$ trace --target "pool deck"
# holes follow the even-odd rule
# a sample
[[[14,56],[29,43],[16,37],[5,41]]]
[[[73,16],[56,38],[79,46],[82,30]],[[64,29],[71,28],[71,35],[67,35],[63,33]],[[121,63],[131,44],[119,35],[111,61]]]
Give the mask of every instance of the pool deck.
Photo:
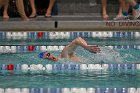
[[[38,16],[38,17],[29,21],[21,21],[21,19],[19,18],[12,18],[8,20],[2,20],[2,18],[0,18],[0,31],[127,31],[139,31],[140,29],[140,20],[132,20],[118,21],[114,21],[112,20],[104,21],[100,18],[102,17],[94,16],[96,17],[90,16],[54,16],[50,18],[45,18],[42,16]]]

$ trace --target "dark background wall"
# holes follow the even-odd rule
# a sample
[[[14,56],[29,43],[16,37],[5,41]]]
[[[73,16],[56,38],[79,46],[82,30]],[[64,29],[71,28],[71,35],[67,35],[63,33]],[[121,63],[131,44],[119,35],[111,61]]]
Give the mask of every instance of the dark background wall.
[[[61,14],[70,14],[85,13],[94,13],[101,14],[101,0],[58,0],[58,13]],[[111,13],[115,14],[114,13],[116,14],[118,10],[119,4],[119,0],[107,0],[107,9],[109,14]],[[140,0],[136,0],[139,2],[140,2]]]
[[[56,0],[56,3],[53,10],[53,15],[62,15],[64,14],[71,15],[88,14],[101,14],[101,0]],[[48,6],[49,0],[37,0],[35,1],[36,3],[37,11],[39,15],[44,15]],[[107,4],[108,2],[107,9],[109,14],[116,14],[118,10],[119,4],[119,0],[108,0]],[[19,16],[17,11],[16,8],[15,3],[14,5],[12,1],[17,1],[15,0],[10,0],[9,12],[10,16]],[[29,0],[24,0],[25,4],[25,7],[27,15],[30,15],[31,11],[29,2],[27,1]],[[2,10],[0,10],[1,13],[0,13],[2,16]],[[140,0],[137,1],[140,2]]]

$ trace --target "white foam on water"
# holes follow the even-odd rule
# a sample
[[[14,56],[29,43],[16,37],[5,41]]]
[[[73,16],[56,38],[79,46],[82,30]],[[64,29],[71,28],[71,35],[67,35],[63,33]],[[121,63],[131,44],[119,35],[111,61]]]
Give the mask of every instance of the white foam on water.
[[[93,63],[115,63],[113,62],[118,63],[122,63],[123,61],[123,59],[119,52],[118,52],[114,50],[109,47],[100,47],[101,51],[100,53],[89,55],[89,60],[87,60]]]
[[[139,59],[131,54],[124,54],[123,57],[124,60],[125,58],[125,62],[132,62],[133,60],[137,60]]]
[[[100,47],[101,51],[99,54],[98,52],[96,56],[95,54],[95,59],[93,60],[97,61],[102,62],[100,61],[105,62],[119,62],[119,63],[123,62],[123,58],[121,57],[120,53],[114,50],[109,47]]]

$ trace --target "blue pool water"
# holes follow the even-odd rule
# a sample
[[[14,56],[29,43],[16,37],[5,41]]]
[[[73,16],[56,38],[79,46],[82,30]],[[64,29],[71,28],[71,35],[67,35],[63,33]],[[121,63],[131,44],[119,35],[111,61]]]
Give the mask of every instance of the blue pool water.
[[[107,47],[101,47],[105,50],[102,52],[101,50],[101,53],[96,54],[90,53],[82,48],[80,47],[76,50],[76,54],[84,61],[81,63],[139,63],[140,59],[140,50],[136,49],[116,49],[114,50]],[[7,64],[11,63],[18,64],[30,64],[37,63],[44,64],[48,63],[52,64],[54,62],[51,62],[51,61],[38,58],[38,56],[39,52],[30,53],[26,52],[28,53],[22,53],[6,54],[0,54],[1,55],[0,58],[1,64]],[[76,63],[74,62],[73,62],[67,59],[63,59],[58,62],[60,63],[71,63],[69,62]],[[52,51],[50,52],[56,56],[58,56],[59,55],[61,51]]]
[[[64,41],[65,40],[26,40],[13,40],[12,42],[9,40],[6,42],[3,40],[0,41],[1,46],[18,46],[21,48],[15,48],[18,50],[14,53],[1,53],[0,56],[0,65],[5,64],[21,64],[19,65],[26,64],[30,65],[33,64],[44,64],[42,65],[51,64],[95,64],[93,63],[103,64],[107,63],[108,64],[136,64],[140,62],[140,49],[139,47],[140,43],[140,39],[138,38],[91,38],[93,39],[86,38],[87,42],[90,44],[95,44],[99,45],[101,49],[101,53],[97,54],[90,53],[79,46],[76,51],[76,54],[83,59],[82,63],[73,62],[67,59],[60,60],[59,62],[55,63],[51,62],[47,60],[40,59],[39,60],[38,55],[40,51],[37,47],[43,45],[48,46],[50,45],[63,46],[67,45],[71,40],[68,39]],[[71,88],[75,87],[80,88],[88,88],[92,87],[99,88],[97,87],[106,88],[106,87],[113,88],[118,88],[127,87],[125,88],[134,87],[140,87],[140,72],[136,70],[125,71],[121,70],[122,71],[115,70],[117,71],[111,71],[100,69],[98,70],[92,70],[80,71],[82,70],[74,71],[58,71],[51,73],[46,73],[42,72],[35,74],[28,73],[24,74],[15,74],[16,72],[8,73],[1,70],[0,73],[0,87],[3,88],[33,88],[31,87],[38,88]],[[34,52],[30,52],[25,49],[21,49],[28,46],[29,45],[34,45],[36,49]],[[56,55],[57,56],[60,54],[61,50],[57,51],[49,51],[52,53]]]
[[[95,37],[91,38],[87,36],[86,38],[85,38],[89,45],[90,44],[94,44],[98,45],[101,49],[101,53],[96,54],[90,53],[79,46],[76,51],[76,54],[83,59],[83,62],[79,63],[77,62],[73,62],[67,59],[63,59],[58,62],[54,63],[47,60],[40,59],[38,58],[38,54],[40,53],[42,45],[46,47],[50,46],[54,46],[54,45],[58,47],[67,45],[71,40],[79,36],[85,35],[85,33],[81,35],[80,31],[77,36],[77,34],[72,32],[73,36],[74,37],[67,39],[42,39],[37,39],[35,38],[35,34],[33,33],[27,34],[32,36],[28,39],[24,39],[12,38],[5,38],[6,34],[0,33],[1,38],[0,43],[0,68],[1,66],[0,75],[0,88],[92,88],[90,87],[99,88],[119,88],[126,87],[124,88],[136,87],[134,88],[140,87],[140,71],[136,68],[136,64],[140,63],[140,38],[134,38],[135,34],[134,32],[125,34],[126,33],[113,33],[114,37],[104,38]],[[82,64],[98,64],[100,65],[107,64],[110,66],[107,68],[111,68],[110,64],[121,64],[119,68],[121,69],[117,68],[114,70],[107,69],[77,70],[67,70],[47,72],[45,70],[38,72],[36,71],[24,73],[20,70],[15,70],[12,72],[7,71],[3,69],[7,64],[11,64],[18,65],[28,64],[28,66],[34,64],[41,64],[44,66],[48,64],[52,64],[50,65],[57,64],[78,64],[78,66]],[[47,50],[49,51],[57,56],[60,54],[61,50]],[[34,46],[34,49],[35,48],[33,52],[29,52],[27,47],[29,46]],[[131,67],[127,67],[127,69],[125,69],[125,65],[122,67],[122,64],[126,64],[131,65]],[[13,48],[15,52],[10,51],[8,46],[13,47]]]

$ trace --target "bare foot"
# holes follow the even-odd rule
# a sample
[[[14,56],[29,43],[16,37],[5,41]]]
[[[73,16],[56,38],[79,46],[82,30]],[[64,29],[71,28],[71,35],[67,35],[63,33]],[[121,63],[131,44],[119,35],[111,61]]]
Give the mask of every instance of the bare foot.
[[[28,18],[22,18],[23,21],[30,21],[30,19]]]
[[[124,20],[124,16],[121,14],[119,15],[118,15],[112,20]]]
[[[47,11],[45,15],[45,17],[51,17],[51,11]]]
[[[4,19],[9,19],[9,16],[8,15],[4,15],[3,18]]]
[[[29,17],[30,18],[36,18],[37,14],[36,13],[32,13]]]
[[[102,20],[108,20],[109,18],[110,17],[106,14],[103,14],[102,18],[104,19]]]
[[[132,12],[132,16],[135,17],[136,15],[136,11],[133,10]]]

